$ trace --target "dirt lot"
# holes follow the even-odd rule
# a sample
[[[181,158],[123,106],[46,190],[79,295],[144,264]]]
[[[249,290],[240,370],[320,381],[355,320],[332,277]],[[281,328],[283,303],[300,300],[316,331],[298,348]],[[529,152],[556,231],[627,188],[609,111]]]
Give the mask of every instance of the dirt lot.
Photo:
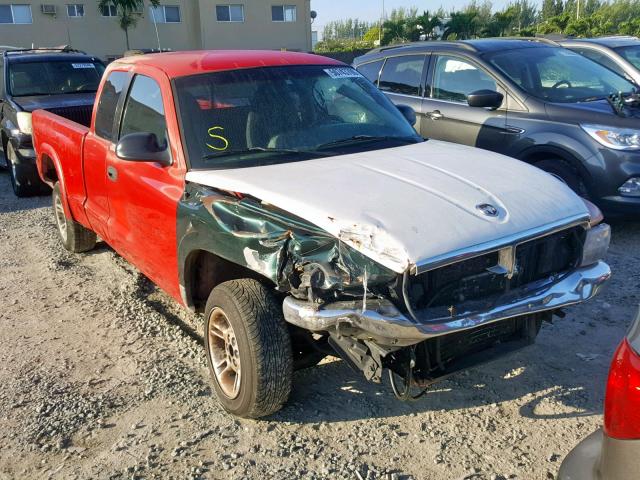
[[[566,318],[543,328],[537,344],[509,357],[456,376],[438,385],[419,401],[408,405],[395,400],[388,386],[368,384],[342,362],[334,359],[295,375],[292,399],[281,412],[264,421],[237,421],[219,410],[208,384],[201,337],[202,319],[184,312],[104,244],[85,256],[67,254],[57,241],[48,198],[16,199],[10,192],[7,174],[0,172],[0,478],[295,478],[402,479],[553,479],[566,452],[581,438],[599,426],[608,361],[640,300],[640,223],[614,225],[614,242],[608,259],[616,273],[607,291],[594,302],[570,309]]]

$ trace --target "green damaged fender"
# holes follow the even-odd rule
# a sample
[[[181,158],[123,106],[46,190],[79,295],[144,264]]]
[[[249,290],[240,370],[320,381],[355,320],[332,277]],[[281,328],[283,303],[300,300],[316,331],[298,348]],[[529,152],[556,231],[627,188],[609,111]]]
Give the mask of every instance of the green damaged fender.
[[[249,197],[240,198],[195,184],[187,184],[183,198],[178,207],[177,236],[181,287],[185,287],[185,266],[190,255],[194,252],[202,251],[209,252],[225,260],[249,269],[270,280],[279,291],[313,301],[329,297],[336,298],[343,294],[362,296],[365,290],[375,290],[376,286],[388,285],[396,280],[397,274],[348,246],[322,229],[271,205],[262,204],[260,200]]]

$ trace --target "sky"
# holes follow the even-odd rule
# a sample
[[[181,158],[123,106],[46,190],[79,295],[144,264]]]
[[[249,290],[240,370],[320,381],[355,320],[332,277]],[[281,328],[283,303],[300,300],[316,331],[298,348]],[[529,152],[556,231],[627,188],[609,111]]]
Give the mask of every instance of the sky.
[[[357,18],[368,21],[374,21],[380,18],[382,10],[382,0],[311,0],[311,9],[317,11],[318,16],[314,23],[313,29],[321,31],[325,24],[334,20],[349,18]],[[470,2],[467,0],[385,0],[385,11],[390,12],[392,8],[403,7],[409,7],[416,6],[420,10],[436,10],[441,6],[448,10],[454,8],[461,8]],[[506,0],[493,0],[491,3],[495,9],[499,9],[505,6],[510,1]]]

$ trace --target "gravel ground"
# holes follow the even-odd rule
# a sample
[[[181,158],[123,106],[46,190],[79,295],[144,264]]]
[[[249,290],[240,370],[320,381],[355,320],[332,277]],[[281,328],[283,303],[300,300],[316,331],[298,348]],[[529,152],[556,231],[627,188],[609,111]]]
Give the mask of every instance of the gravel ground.
[[[220,411],[209,387],[202,345],[202,318],[185,312],[104,244],[86,255],[72,255],[64,251],[57,240],[48,198],[16,199],[11,192],[6,172],[0,172],[0,445],[0,479],[27,478],[253,478],[427,479],[553,479],[564,456],[577,441],[600,426],[605,380],[610,357],[640,301],[640,223],[614,224],[614,240],[608,259],[616,274],[604,294],[590,303],[569,309],[565,318],[544,326],[536,344],[508,357],[454,376],[432,388],[426,396],[411,405],[396,401],[387,385],[368,384],[340,360],[328,359],[319,366],[296,373],[291,401],[278,414],[261,421],[237,420]]]

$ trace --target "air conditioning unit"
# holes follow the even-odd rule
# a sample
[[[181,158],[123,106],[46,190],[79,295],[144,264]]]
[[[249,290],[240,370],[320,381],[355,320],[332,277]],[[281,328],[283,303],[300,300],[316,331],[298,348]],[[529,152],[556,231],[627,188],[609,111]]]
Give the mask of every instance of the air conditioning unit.
[[[56,15],[57,11],[57,9],[56,5],[50,4],[42,4],[41,7],[41,13],[47,15]]]

